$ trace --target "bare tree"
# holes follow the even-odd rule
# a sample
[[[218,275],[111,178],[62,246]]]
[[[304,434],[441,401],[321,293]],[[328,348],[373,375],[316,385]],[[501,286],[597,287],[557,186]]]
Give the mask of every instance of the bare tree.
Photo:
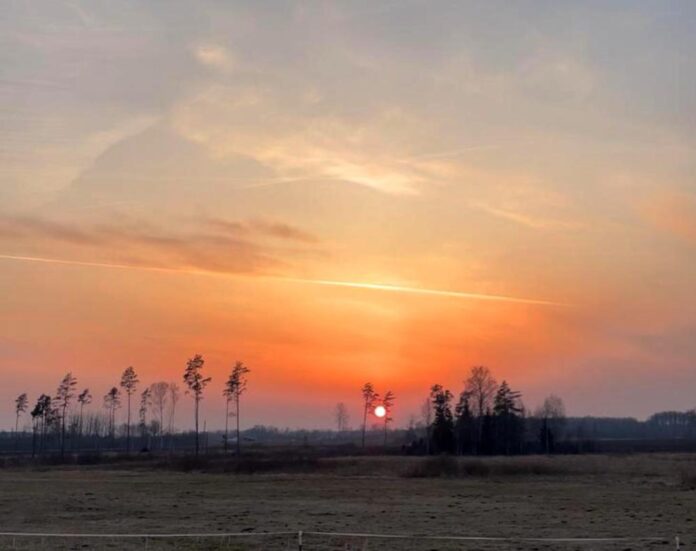
[[[425,426],[425,435],[426,455],[427,453],[429,456],[430,450],[431,430],[432,426],[433,408],[432,402],[430,398],[426,398],[421,407],[421,417],[422,421]]]
[[[15,452],[17,449],[19,434],[18,430],[19,426],[19,420],[21,415],[27,411],[28,405],[28,398],[26,393],[22,393],[16,398],[15,403],[16,422],[15,423]]]
[[[387,439],[387,433],[388,425],[393,419],[391,416],[395,399],[396,398],[394,394],[390,389],[385,394],[382,400],[382,405],[385,410],[385,414],[383,419],[384,427],[384,446],[386,449]]]
[[[136,390],[139,380],[133,367],[130,366],[124,370],[121,378],[120,385],[125,391],[127,395],[127,423],[126,428],[127,448],[127,452],[130,452],[130,439],[131,417],[131,396]]]
[[[550,453],[553,451],[554,443],[561,435],[565,422],[566,413],[564,404],[561,398],[553,394],[546,397],[542,405],[537,408],[534,416],[541,420],[541,425],[539,438],[543,452]]]
[[[109,433],[113,441],[115,435],[115,410],[121,407],[120,397],[120,393],[117,387],[112,387],[104,397],[104,407],[109,411]]]
[[[493,397],[497,389],[497,384],[489,369],[484,366],[474,366],[465,382],[465,390],[469,395],[475,406],[475,413],[481,418],[491,406]]]
[[[146,448],[150,448],[147,442],[145,442],[148,430],[147,425],[147,412],[151,405],[151,391],[149,387],[142,391],[140,398],[139,417],[139,426],[141,434],[141,437]]]
[[[334,415],[337,426],[337,429],[339,433],[347,430],[349,418],[348,410],[346,404],[342,402],[340,402],[335,405]]]
[[[372,383],[368,382],[363,385],[361,392],[363,400],[363,413],[362,436],[362,448],[365,449],[365,441],[367,422],[367,418],[374,407],[374,405],[378,398],[378,395],[375,391]]]
[[[483,420],[485,413],[491,409],[494,395],[497,389],[497,383],[488,368],[484,366],[475,366],[471,368],[469,377],[465,380],[465,388],[464,392],[468,394],[474,405],[474,412],[476,416],[475,424],[476,428],[476,443],[477,449],[482,446],[483,430]]]
[[[74,391],[77,384],[76,378],[69,372],[64,377],[58,387],[55,400],[57,405],[56,406],[61,412],[61,457],[64,457],[65,451],[65,431],[67,414],[67,410],[74,395]]]
[[[174,431],[174,422],[176,410],[176,406],[180,398],[180,390],[178,385],[174,382],[169,382],[169,394],[168,398],[169,400],[168,423],[168,432],[170,436],[170,441],[173,446],[173,440],[172,435]]]
[[[160,449],[164,448],[163,432],[164,434],[164,413],[168,403],[169,391],[169,384],[166,382],[157,382],[150,385],[151,399],[154,410],[159,422],[159,429]]]
[[[236,428],[236,436],[237,456],[241,455],[240,418],[240,398],[242,393],[246,390],[247,382],[246,376],[251,370],[241,362],[237,361],[234,366],[225,385],[223,393],[226,398],[226,417],[225,440],[225,450],[227,450],[227,442],[228,436],[227,423],[227,419],[229,415],[229,405],[230,401],[234,401],[235,406]]]
[[[558,395],[551,394],[545,398],[543,403],[535,411],[535,416],[540,418],[553,419],[562,419],[566,417],[565,407],[562,399]]]
[[[230,404],[233,400],[234,390],[232,384],[232,376],[231,373],[224,386],[223,391],[223,395],[225,398],[225,423],[224,446],[224,451],[228,452],[229,430]]]
[[[194,398],[195,443],[195,453],[197,457],[199,453],[199,404],[203,397],[203,393],[206,386],[211,381],[211,377],[204,377],[201,372],[205,362],[203,358],[200,354],[196,354],[194,357],[189,359],[183,375],[183,380],[188,388],[187,394],[192,394]]]
[[[87,387],[78,395],[77,399],[80,406],[79,418],[78,427],[78,437],[81,438],[83,431],[83,417],[84,407],[90,404],[92,400],[92,396]]]

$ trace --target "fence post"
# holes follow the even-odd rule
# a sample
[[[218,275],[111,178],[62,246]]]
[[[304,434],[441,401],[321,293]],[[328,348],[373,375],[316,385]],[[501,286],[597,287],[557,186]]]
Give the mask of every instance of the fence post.
[[[299,532],[298,530],[298,551],[303,551],[303,537],[302,539],[303,533],[301,529]]]
[[[676,547],[676,551],[680,551],[681,549],[680,540],[679,536],[676,536],[675,539]]]

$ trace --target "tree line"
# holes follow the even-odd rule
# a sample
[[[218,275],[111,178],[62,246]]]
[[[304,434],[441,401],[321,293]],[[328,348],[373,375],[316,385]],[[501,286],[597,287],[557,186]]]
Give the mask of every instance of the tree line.
[[[350,431],[348,407],[344,402],[337,403],[333,413],[337,431],[334,435],[321,431],[283,431],[258,426],[245,431],[245,439],[262,441],[294,440],[354,443],[365,449],[369,429],[373,446],[380,431],[383,446],[394,445],[398,442],[405,453],[426,454],[512,454],[532,452],[552,453],[556,451],[592,451],[594,442],[615,439],[696,439],[696,411],[656,413],[645,422],[630,418],[567,418],[562,399],[551,394],[533,412],[524,406],[521,392],[512,388],[505,379],[499,384],[488,367],[475,365],[470,371],[457,395],[439,384],[432,385],[418,417],[412,415],[406,430],[390,430],[396,398],[391,389],[379,394],[370,381],[360,388],[360,425],[358,431]],[[65,455],[68,441],[72,450],[84,449],[90,444],[110,443],[112,449],[124,449],[130,452],[137,437],[140,449],[165,449],[166,441],[173,450],[175,413],[182,394],[178,383],[161,381],[143,386],[135,369],[130,365],[122,373],[119,381],[102,396],[102,412],[87,409],[94,400],[89,388],[78,391],[77,379],[70,372],[64,376],[53,394],[41,394],[31,410],[26,392],[15,399],[14,448],[18,449],[20,420],[27,414],[31,417],[32,455],[47,451],[49,439]],[[201,442],[200,405],[211,378],[205,374],[203,356],[196,354],[186,362],[182,375],[184,391],[193,401],[194,431],[180,440],[192,443],[197,455],[204,444],[207,450],[207,431],[203,428],[206,438]],[[225,421],[221,444],[226,453],[230,448],[230,418],[235,418],[236,454],[241,454],[240,399],[247,387],[248,366],[238,361],[232,367],[221,392],[225,407]],[[579,445],[558,447],[564,436]],[[125,423],[117,424],[117,413],[125,408]]]
[[[499,385],[490,369],[484,366],[473,366],[464,382],[464,387],[457,397],[449,390],[438,384],[432,386],[428,397],[422,407],[421,416],[425,431],[424,437],[413,439],[409,444],[409,451],[416,453],[435,454],[499,454],[506,455],[524,453],[528,419],[535,419],[540,452],[552,453],[565,421],[565,410],[562,400],[554,395],[549,395],[531,416],[523,404],[521,392],[512,388],[504,379]]]
[[[102,399],[103,413],[84,411],[93,401],[93,395],[88,387],[78,392],[78,379],[70,372],[63,376],[54,394],[40,394],[31,410],[27,393],[20,394],[14,401],[15,421],[14,434],[16,450],[20,435],[19,426],[21,418],[28,413],[31,419],[32,445],[32,456],[46,451],[48,436],[58,437],[61,457],[65,457],[67,440],[72,439],[73,449],[81,447],[82,443],[90,440],[106,438],[115,444],[117,429],[116,417],[118,410],[125,406],[126,421],[123,426],[127,452],[131,452],[133,428],[137,429],[143,447],[149,449],[154,441],[158,441],[160,449],[164,449],[165,435],[173,435],[176,408],[182,394],[178,383],[161,381],[142,387],[138,374],[133,366],[128,366],[123,372],[118,383],[107,390]],[[240,421],[240,399],[247,386],[247,376],[250,370],[243,362],[237,361],[233,366],[224,385],[222,396],[225,402],[226,416],[224,438],[224,450],[228,451],[229,433],[229,417],[236,417],[236,451],[241,454]],[[185,394],[192,397],[194,405],[195,452],[198,456],[201,447],[200,434],[200,403],[203,399],[205,389],[212,379],[203,372],[205,361],[202,355],[196,354],[186,362],[182,377]],[[138,400],[138,425],[133,424],[133,401]],[[71,410],[77,404],[76,411]]]

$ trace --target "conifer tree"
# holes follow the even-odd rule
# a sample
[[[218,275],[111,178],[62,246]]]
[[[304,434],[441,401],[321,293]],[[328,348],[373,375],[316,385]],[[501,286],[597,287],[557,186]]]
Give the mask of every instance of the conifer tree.
[[[205,361],[200,354],[196,354],[194,357],[189,359],[186,366],[183,377],[184,382],[188,388],[187,393],[193,395],[194,399],[194,414],[195,436],[195,453],[197,457],[199,453],[199,404],[203,397],[203,393],[206,386],[211,381],[211,377],[204,377],[201,371],[204,365]]]
[[[60,416],[61,425],[60,429],[61,435],[61,457],[64,458],[65,450],[65,432],[67,413],[68,408],[74,396],[74,391],[77,384],[77,380],[71,373],[67,373],[62,380],[57,390],[56,397],[57,408],[61,411]]]
[[[127,452],[130,452],[130,439],[131,417],[131,396],[136,390],[139,380],[133,367],[130,366],[124,370],[121,378],[120,385],[126,393],[127,397],[127,423],[126,428],[127,448]]]

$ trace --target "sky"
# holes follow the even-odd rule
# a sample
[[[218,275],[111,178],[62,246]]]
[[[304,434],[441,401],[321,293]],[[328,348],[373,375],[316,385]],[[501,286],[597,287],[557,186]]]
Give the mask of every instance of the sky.
[[[20,393],[52,393],[67,370],[95,395],[95,408],[126,367],[133,364],[143,383],[180,380],[187,359],[200,352],[212,381],[206,392],[202,415],[213,428],[224,423],[222,384],[237,359],[251,367],[242,425],[330,427],[335,403],[347,403],[353,428],[360,424],[360,388],[365,381],[396,394],[395,422],[402,426],[418,412],[431,384],[441,383],[458,395],[470,366],[485,365],[520,392],[531,410],[551,392],[562,396],[569,414],[648,417],[653,411],[696,407],[696,135],[696,4],[688,1],[480,2],[401,0],[334,2],[10,1],[0,7],[0,373],[0,427],[14,424],[13,398]],[[191,398],[183,397],[179,425],[188,427]]]

